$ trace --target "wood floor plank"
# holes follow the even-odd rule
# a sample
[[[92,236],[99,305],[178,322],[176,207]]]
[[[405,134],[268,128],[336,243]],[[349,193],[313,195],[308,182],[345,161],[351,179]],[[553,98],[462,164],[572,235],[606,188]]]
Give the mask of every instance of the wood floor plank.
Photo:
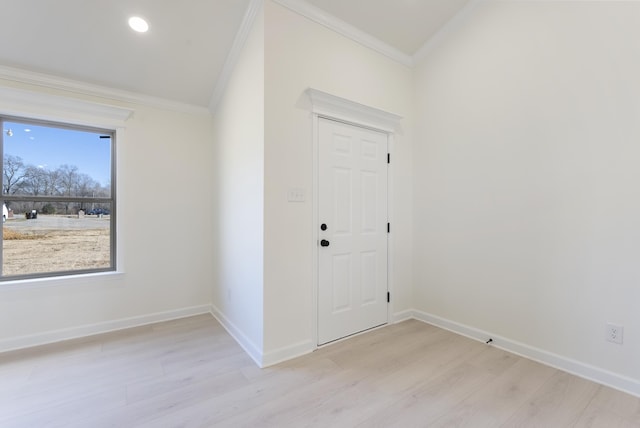
[[[506,426],[530,427],[555,425],[564,426],[572,426],[578,421],[598,390],[598,385],[584,379],[562,372],[557,371],[535,394],[528,402],[524,405],[506,422]]]
[[[449,426],[478,428],[485,427],[499,427],[523,404],[532,397],[535,392],[554,374],[555,370],[537,363],[524,359],[520,359],[508,369],[496,377],[464,400],[445,415],[435,420],[431,426],[436,427],[445,427]]]
[[[199,316],[0,355],[0,427],[16,428],[51,427],[139,427],[427,427],[462,426],[479,427],[640,427],[640,399],[414,320],[378,329],[325,346],[310,354],[266,369],[259,369],[237,344],[211,316]]]
[[[453,347],[448,351],[453,351],[455,356],[445,352],[440,352],[441,357],[448,357],[451,361],[449,365],[440,365],[431,358],[422,364],[428,368],[426,373],[424,369],[410,370],[408,376],[413,375],[416,381],[412,387],[389,406],[377,412],[361,426],[392,427],[421,426],[451,413],[453,409],[471,395],[479,391],[496,378],[498,366],[506,369],[518,361],[518,357],[506,358],[505,352],[492,348],[486,348],[468,339],[460,338],[467,342],[468,347]],[[484,363],[479,365],[476,360]]]
[[[586,409],[584,413],[579,418],[574,427],[577,428],[637,428],[638,424],[623,418],[616,413],[601,409],[600,410],[590,409]]]
[[[640,399],[627,394],[602,385],[596,385],[597,390],[589,404],[580,417],[576,424],[577,427],[640,427]]]
[[[283,396],[298,391],[306,385],[316,384],[319,380],[337,375],[341,370],[329,359],[303,358],[303,364],[292,363],[271,369],[267,375],[255,379],[248,385],[216,397],[211,397],[193,405],[152,420],[138,426],[146,428],[161,426],[201,427],[238,426],[233,418],[242,418],[247,419],[246,414],[254,409],[273,403]]]

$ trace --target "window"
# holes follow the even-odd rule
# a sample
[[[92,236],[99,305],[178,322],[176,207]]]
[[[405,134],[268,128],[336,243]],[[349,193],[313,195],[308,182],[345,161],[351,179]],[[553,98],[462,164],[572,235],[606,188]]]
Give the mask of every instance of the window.
[[[7,280],[109,271],[115,270],[115,200],[115,131],[11,117],[0,117],[0,149],[3,159],[2,189],[3,215],[0,280]]]

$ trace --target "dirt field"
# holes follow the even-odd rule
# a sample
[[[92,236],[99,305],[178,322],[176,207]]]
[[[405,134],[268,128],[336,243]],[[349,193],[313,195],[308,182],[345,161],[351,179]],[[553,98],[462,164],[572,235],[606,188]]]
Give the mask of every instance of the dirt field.
[[[94,216],[88,216],[84,218],[59,216],[46,216],[40,215],[37,219],[29,220],[22,218],[8,219],[3,228],[6,237],[15,239],[3,239],[3,276],[31,273],[56,272],[71,270],[103,268],[110,267],[110,235],[109,230],[110,222],[108,217],[98,218]]]

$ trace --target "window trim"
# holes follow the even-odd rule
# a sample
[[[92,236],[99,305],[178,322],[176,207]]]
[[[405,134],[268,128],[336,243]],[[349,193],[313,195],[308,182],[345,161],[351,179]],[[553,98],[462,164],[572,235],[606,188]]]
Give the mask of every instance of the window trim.
[[[110,152],[110,197],[86,197],[56,196],[10,195],[0,194],[3,203],[13,201],[18,202],[22,201],[43,202],[85,202],[108,203],[110,208],[109,229],[109,267],[65,270],[48,272],[38,272],[10,275],[6,276],[2,273],[4,264],[3,239],[0,248],[0,283],[11,281],[88,274],[117,271],[117,236],[116,232],[117,218],[117,196],[116,131],[114,130],[76,125],[18,117],[0,115],[0,129],[4,129],[4,122],[15,122],[20,124],[62,129],[66,130],[92,133],[96,135],[105,134],[111,139]],[[4,158],[4,132],[0,136],[0,158]],[[5,180],[3,175],[0,180]]]
[[[122,199],[122,190],[117,179],[119,175],[118,168],[121,163],[117,146],[122,146],[126,129],[126,122],[134,115],[134,109],[70,96],[5,86],[7,83],[0,83],[0,115],[7,118],[17,118],[21,120],[32,120],[90,129],[108,130],[113,137],[112,152],[112,174],[116,175],[111,182],[113,205],[111,212],[115,225],[110,232],[117,237],[122,237],[122,224],[117,218],[121,210],[116,204],[116,196]],[[122,275],[125,269],[122,239],[114,239],[115,249],[111,254],[112,260],[110,270],[89,272],[73,271],[59,274],[55,273],[37,277],[31,276],[23,278],[12,276],[0,281],[0,290],[26,286],[59,285],[97,280],[101,277],[112,278]]]
[[[116,106],[58,95],[0,86],[0,114],[15,117],[27,117],[32,119],[97,128],[105,128],[110,129],[123,128],[127,120],[132,117],[134,110],[124,107]]]

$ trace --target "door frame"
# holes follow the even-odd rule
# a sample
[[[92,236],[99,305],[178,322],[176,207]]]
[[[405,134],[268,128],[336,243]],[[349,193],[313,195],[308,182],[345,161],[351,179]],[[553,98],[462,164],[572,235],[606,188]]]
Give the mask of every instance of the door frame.
[[[394,150],[394,135],[399,129],[399,124],[402,119],[401,116],[368,106],[315,89],[309,88],[306,92],[311,102],[312,124],[312,171],[313,175],[312,220],[312,289],[311,316],[312,342],[315,349],[319,347],[318,342],[319,258],[319,122],[320,118],[342,122],[354,126],[369,129],[387,134],[388,144],[388,153],[392,155]],[[394,236],[392,232],[387,235],[387,287],[392,297],[390,302],[387,306],[387,325],[393,320],[393,291],[394,265],[393,261],[394,249]],[[389,223],[393,223],[393,167],[392,163],[388,165],[387,186],[387,214]]]

